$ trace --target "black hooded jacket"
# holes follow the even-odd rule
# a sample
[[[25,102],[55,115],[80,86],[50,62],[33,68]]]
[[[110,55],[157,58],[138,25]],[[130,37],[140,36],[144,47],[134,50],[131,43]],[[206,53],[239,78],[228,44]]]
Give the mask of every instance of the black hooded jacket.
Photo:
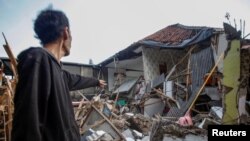
[[[18,57],[18,70],[19,80],[16,88],[16,92],[14,98],[14,112],[12,134],[12,141],[80,141],[80,136],[79,129],[74,118],[73,106],[69,92],[72,90],[77,90],[100,85],[99,81],[94,78],[84,77],[79,75],[71,74],[61,68],[61,66],[53,56],[48,51],[43,48],[38,47],[36,48],[32,47],[22,52]]]

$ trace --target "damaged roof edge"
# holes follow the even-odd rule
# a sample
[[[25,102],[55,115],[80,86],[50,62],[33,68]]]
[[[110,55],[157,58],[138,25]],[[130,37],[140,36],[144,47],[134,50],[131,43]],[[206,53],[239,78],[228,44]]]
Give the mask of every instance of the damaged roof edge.
[[[121,60],[123,60],[131,58],[135,58],[141,56],[142,53],[141,52],[137,53],[133,51],[135,50],[141,46],[141,43],[140,42],[136,42],[132,44],[131,45],[115,54],[107,59],[96,65],[101,67],[106,65],[112,62],[113,60],[114,62],[114,58]]]
[[[194,44],[196,44],[205,40],[209,38],[214,34],[215,30],[212,28],[204,28],[198,33],[196,35],[189,39],[185,40],[179,44],[178,45],[166,44],[160,42],[149,40],[141,40],[132,44],[131,45],[115,54],[97,65],[101,67],[102,67],[110,63],[116,58],[120,60],[129,59],[129,58],[138,57],[142,55],[142,53],[141,52],[137,53],[134,51],[142,45],[149,47],[160,47],[166,49],[184,49],[184,48]]]
[[[153,47],[153,46],[158,47],[172,49],[182,49],[189,46],[196,44],[205,40],[211,37],[214,33],[214,29],[210,28],[206,28],[204,29],[203,29],[196,35],[189,39],[187,39],[180,43],[181,44],[174,45],[167,43],[163,43],[149,40],[145,40],[141,41],[141,44],[146,46]]]

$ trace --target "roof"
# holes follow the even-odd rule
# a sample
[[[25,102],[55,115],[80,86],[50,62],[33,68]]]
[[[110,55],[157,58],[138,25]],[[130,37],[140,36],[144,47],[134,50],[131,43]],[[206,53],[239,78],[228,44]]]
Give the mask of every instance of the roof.
[[[143,39],[139,41],[142,45],[150,47],[172,48],[177,49],[182,49],[185,47],[191,46],[191,45],[199,43],[208,39],[213,35],[216,30],[217,29],[209,27],[201,26],[187,26],[179,24],[174,24],[160,30],[151,35],[150,35]]]
[[[179,24],[175,24],[166,27],[156,32],[151,35],[150,35],[143,39],[144,40],[150,40],[163,43],[167,43],[176,44],[181,42],[187,39],[189,39],[191,38],[201,31],[201,29],[207,28],[207,27],[189,26],[187,26]]]
[[[183,49],[191,45],[196,44],[205,40],[209,39],[214,33],[214,31],[216,31],[219,29],[209,27],[201,26],[187,26],[179,24],[173,24],[162,29],[132,44],[126,48],[120,51],[114,55],[100,63],[99,64],[99,65],[104,66],[108,64],[113,61],[113,58],[117,58],[120,60],[122,60],[130,58],[137,57],[141,55],[141,52],[137,52],[136,49],[143,45],[143,46],[150,47],[156,47],[172,49]]]

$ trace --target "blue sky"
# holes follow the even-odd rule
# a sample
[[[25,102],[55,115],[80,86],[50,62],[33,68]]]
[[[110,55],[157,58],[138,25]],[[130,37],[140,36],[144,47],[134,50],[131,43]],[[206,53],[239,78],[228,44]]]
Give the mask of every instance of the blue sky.
[[[12,49],[15,56],[16,56],[23,50],[31,46],[40,46],[39,41],[34,38],[33,25],[33,21],[36,17],[39,11],[45,8],[50,4],[52,4],[54,9],[58,9],[65,12],[69,19],[73,37],[71,55],[62,59],[64,61],[88,64],[90,58],[96,64],[106,59],[135,42],[169,25],[178,23],[186,25],[197,26],[222,27],[223,23],[228,21],[224,18],[227,11],[231,16],[231,23],[235,23],[232,21],[235,17],[238,28],[240,27],[240,19],[245,20],[246,24],[245,31],[245,35],[250,32],[250,0],[153,0],[69,0],[0,0],[0,32],[4,32]],[[3,48],[0,46],[0,56],[5,57],[7,56]],[[0,45],[4,44],[4,41],[1,35],[0,40]]]

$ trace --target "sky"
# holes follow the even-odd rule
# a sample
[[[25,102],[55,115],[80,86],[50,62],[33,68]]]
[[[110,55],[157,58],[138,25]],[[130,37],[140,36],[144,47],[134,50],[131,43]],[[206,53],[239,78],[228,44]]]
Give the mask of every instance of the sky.
[[[34,38],[33,23],[38,13],[50,5],[55,9],[63,11],[69,19],[72,36],[72,47],[70,56],[64,57],[62,61],[75,63],[88,64],[91,58],[93,63],[97,64],[112,56],[116,53],[126,48],[135,42],[157,31],[170,25],[178,23],[189,26],[203,26],[223,28],[223,21],[234,25],[234,18],[238,29],[240,28],[240,20],[245,21],[245,36],[250,32],[250,0],[0,0],[0,32],[5,34],[15,57],[23,50],[31,46],[41,46],[38,39]],[[0,39],[0,57],[8,57],[2,46],[5,43],[1,34]],[[225,17],[227,11],[230,15],[229,22]]]

